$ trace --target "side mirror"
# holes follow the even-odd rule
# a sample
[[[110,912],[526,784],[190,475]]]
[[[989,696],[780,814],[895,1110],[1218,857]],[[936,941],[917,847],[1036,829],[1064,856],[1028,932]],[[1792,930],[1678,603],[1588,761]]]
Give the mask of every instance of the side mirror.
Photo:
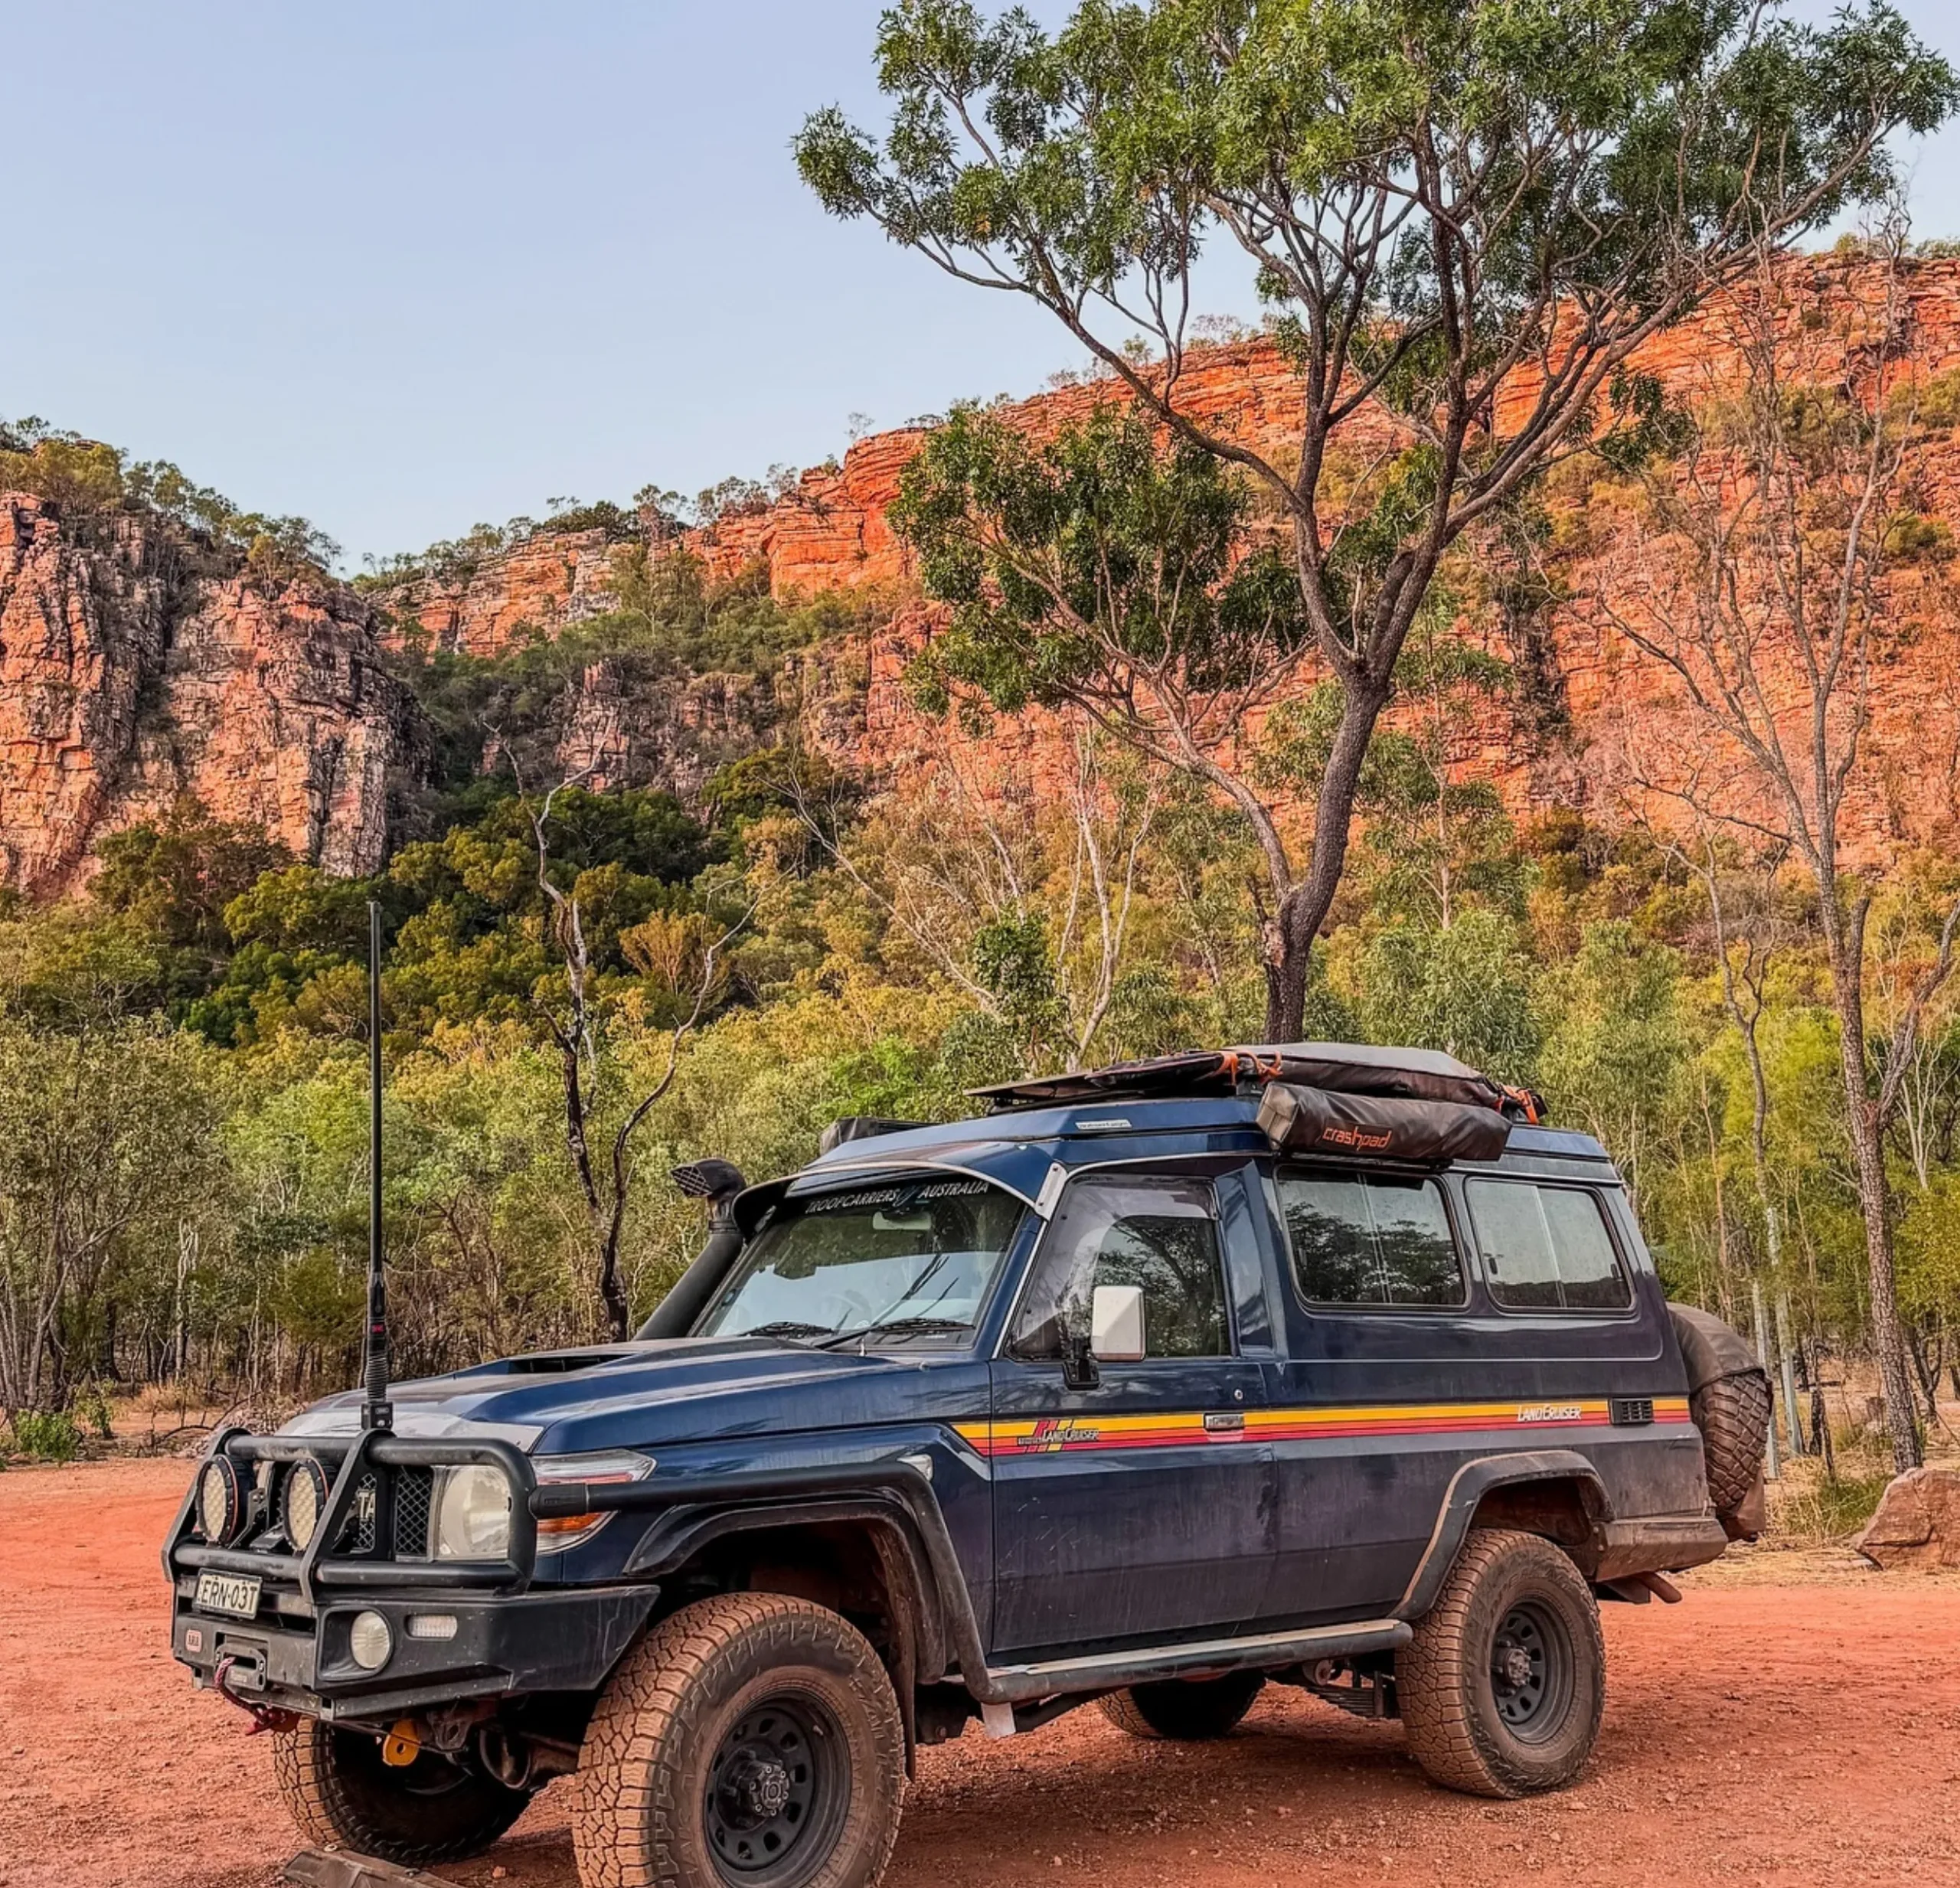
[[[1105,1362],[1138,1361],[1146,1356],[1144,1292],[1139,1285],[1097,1285],[1093,1295],[1089,1347],[1096,1358]]]

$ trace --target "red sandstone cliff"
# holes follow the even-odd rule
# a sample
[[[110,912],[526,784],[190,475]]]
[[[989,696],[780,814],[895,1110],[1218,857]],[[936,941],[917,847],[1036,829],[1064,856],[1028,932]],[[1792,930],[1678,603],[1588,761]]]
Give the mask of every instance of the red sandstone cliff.
[[[1665,719],[1656,681],[1587,606],[1587,597],[1615,580],[1615,524],[1611,518],[1576,521],[1589,547],[1567,558],[1560,573],[1571,598],[1542,625],[1543,645],[1532,652],[1541,698],[1485,712],[1465,732],[1452,761],[1461,774],[1496,780],[1515,812],[1597,801],[1597,773],[1628,726],[1639,725],[1651,742]],[[812,469],[775,504],[720,519],[682,540],[722,580],[761,563],[776,596],[878,585],[903,596],[912,573],[887,517],[903,469],[923,436],[911,428],[874,436],[853,445],[839,464]],[[1848,838],[1854,854],[1873,859],[1904,839],[1955,831],[1960,632],[1939,599],[1907,581],[1899,600],[1917,612],[1915,647],[1880,677],[1873,733],[1880,786],[1851,808]],[[901,686],[905,661],[931,629],[930,611],[901,603],[889,628],[858,655],[870,678],[861,714],[812,733],[843,759],[869,767],[928,764],[951,744],[985,777],[1008,769],[1032,769],[1038,787],[1047,761],[1063,764],[1054,730],[1037,714],[978,745],[954,727],[920,724]],[[604,606],[609,573],[583,541],[587,535],[534,539],[446,593],[405,593],[387,602],[420,612],[426,629],[452,645],[488,655],[505,646],[519,620],[547,634]],[[1299,397],[1292,371],[1269,342],[1258,339],[1205,349],[1194,356],[1182,383],[1187,408],[1214,426],[1281,453],[1296,428]],[[1936,376],[1960,365],[1960,262],[1942,258],[1907,264],[1900,324],[1922,375]],[[1651,343],[1639,362],[1681,398],[1702,394],[1730,346],[1728,311],[1716,305]],[[1880,299],[1876,267],[1828,255],[1793,261],[1792,283],[1834,303],[1874,312]],[[1108,382],[1068,387],[1010,407],[1008,414],[1037,433],[1052,430],[1117,390]],[[1922,501],[1929,514],[1960,535],[1960,445],[1949,437],[1929,449]],[[1546,696],[1554,697],[1565,727],[1556,741],[1546,739]],[[1693,756],[1699,735],[1684,725],[1672,731],[1684,757]],[[1508,404],[1530,397],[1521,381]]]
[[[0,495],[0,881],[36,894],[62,890],[85,873],[90,848],[101,833],[165,813],[179,793],[191,792],[219,816],[259,825],[301,857],[344,874],[374,871],[385,855],[387,773],[403,755],[405,699],[381,667],[374,613],[342,586],[314,579],[273,581],[201,575],[168,535],[132,515],[69,528],[53,505],[15,493]]]
[[[41,893],[74,882],[98,834],[161,811],[178,791],[194,792],[220,816],[260,822],[299,854],[343,872],[371,869],[386,850],[387,776],[413,749],[413,708],[381,666],[382,639],[413,619],[435,645],[494,657],[526,631],[548,635],[613,607],[617,544],[600,531],[539,534],[456,576],[424,577],[364,600],[320,580],[269,585],[188,574],[180,549],[132,517],[80,534],[37,499],[0,495],[0,881]],[[981,743],[954,725],[922,724],[903,691],[904,663],[932,628],[931,611],[900,600],[888,628],[866,642],[812,652],[779,684],[710,675],[650,688],[612,662],[593,665],[564,708],[559,763],[602,782],[652,782],[690,793],[716,762],[773,738],[785,714],[801,713],[808,737],[857,766],[926,766],[962,747],[982,778],[1019,771],[1039,782],[1063,751],[1057,727],[1036,714]],[[1452,762],[1462,775],[1496,780],[1515,811],[1596,799],[1596,773],[1630,727],[1694,756],[1695,731],[1669,724],[1653,680],[1589,605],[1625,551],[1609,517],[1566,519],[1583,544],[1561,570],[1570,598],[1541,625],[1536,702],[1492,708],[1465,730]],[[763,565],[777,596],[877,585],[903,599],[911,577],[887,512],[921,433],[908,429],[866,438],[771,505],[724,517],[682,541],[720,578]],[[1895,594],[1913,621],[1911,646],[1876,679],[1874,789],[1851,810],[1851,848],[1866,858],[1960,829],[1960,630],[1942,586],[1906,580]],[[1292,374],[1269,344],[1258,339],[1204,351],[1184,381],[1191,410],[1249,441],[1283,448],[1298,410]],[[1902,322],[1922,374],[1960,366],[1960,261],[1929,260],[1909,266]],[[1642,364],[1683,394],[1697,391],[1726,347],[1723,311],[1713,309],[1654,343]],[[1960,443],[1948,436],[1929,450],[1922,508],[1960,537]],[[1795,276],[1840,305],[1874,302],[1871,271],[1825,256],[1792,263]],[[1105,384],[1063,387],[1009,410],[1034,432],[1049,431],[1112,393]],[[1561,707],[1560,731],[1547,739],[1547,697]]]

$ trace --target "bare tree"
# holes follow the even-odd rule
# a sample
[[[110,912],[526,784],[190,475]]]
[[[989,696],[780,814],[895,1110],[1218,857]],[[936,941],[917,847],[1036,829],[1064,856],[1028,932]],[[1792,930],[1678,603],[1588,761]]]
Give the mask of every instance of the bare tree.
[[[616,1342],[628,1336],[630,1307],[619,1259],[632,1179],[631,1142],[651,1109],[672,1086],[682,1042],[699,1025],[720,979],[724,953],[749,919],[746,909],[700,952],[689,1008],[668,1031],[665,1065],[656,1080],[641,1091],[613,1129],[604,1164],[595,1160],[592,1142],[594,1109],[601,1081],[600,1008],[595,988],[595,969],[579,897],[557,884],[551,876],[550,823],[557,795],[586,777],[589,768],[553,787],[536,804],[525,803],[537,851],[537,884],[546,905],[547,933],[564,967],[566,992],[562,1008],[538,1004],[541,1020],[559,1053],[567,1147],[583,1199],[593,1243],[597,1288],[609,1334]]]
[[[1835,317],[1799,272],[1781,267],[1767,243],[1726,314],[1738,384],[1709,385],[1684,458],[1648,475],[1648,520],[1602,584],[1596,608],[1668,679],[1705,756],[1683,782],[1650,776],[1648,784],[1753,844],[1783,851],[1812,882],[1838,1024],[1847,1126],[1866,1236],[1872,1321],[1895,1462],[1902,1472],[1920,1458],[1898,1306],[1884,1138],[1916,1056],[1923,1014],[1951,972],[1960,904],[1947,914],[1932,952],[1894,1003],[1890,1039],[1874,1061],[1868,1038],[1866,935],[1873,888],[1847,857],[1846,815],[1870,766],[1873,669],[1898,648],[1903,630],[1884,582],[1921,444],[1902,286],[1903,230],[1895,221],[1877,243],[1869,292],[1841,299]]]
[[[844,841],[837,813],[793,767],[782,786],[803,825],[834,864],[881,912],[924,961],[986,1014],[1004,1021],[1012,1005],[975,962],[975,938],[988,927],[1034,917],[1040,922],[1053,982],[1053,1006],[1069,1067],[1080,1068],[1105,1024],[1129,946],[1130,926],[1145,845],[1161,805],[1155,777],[1134,779],[1112,774],[1093,730],[1076,729],[1066,789],[1059,799],[1039,803],[1031,794],[988,795],[962,768],[953,752],[943,752],[928,782],[908,794],[887,795],[883,809],[884,843],[877,851]]]

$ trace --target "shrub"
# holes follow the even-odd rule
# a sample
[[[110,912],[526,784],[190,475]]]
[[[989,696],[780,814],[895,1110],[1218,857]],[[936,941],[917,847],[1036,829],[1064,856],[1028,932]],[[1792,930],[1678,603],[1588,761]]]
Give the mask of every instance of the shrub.
[[[1793,1475],[1775,1501],[1777,1530],[1802,1544],[1820,1547],[1841,1543],[1860,1530],[1870,1519],[1891,1478],[1886,1473],[1831,1476],[1821,1473],[1798,1482]]]
[[[64,1412],[21,1411],[15,1414],[11,1422],[18,1452],[31,1460],[57,1463],[71,1461],[80,1452],[82,1434],[72,1418]]]

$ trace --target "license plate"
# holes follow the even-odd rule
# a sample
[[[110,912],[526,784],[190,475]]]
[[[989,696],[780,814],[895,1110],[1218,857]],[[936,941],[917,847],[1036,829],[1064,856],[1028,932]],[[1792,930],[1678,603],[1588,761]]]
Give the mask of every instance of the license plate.
[[[245,1619],[254,1619],[258,1610],[261,1585],[260,1576],[243,1576],[206,1570],[200,1574],[194,1594],[194,1604],[201,1610]]]

